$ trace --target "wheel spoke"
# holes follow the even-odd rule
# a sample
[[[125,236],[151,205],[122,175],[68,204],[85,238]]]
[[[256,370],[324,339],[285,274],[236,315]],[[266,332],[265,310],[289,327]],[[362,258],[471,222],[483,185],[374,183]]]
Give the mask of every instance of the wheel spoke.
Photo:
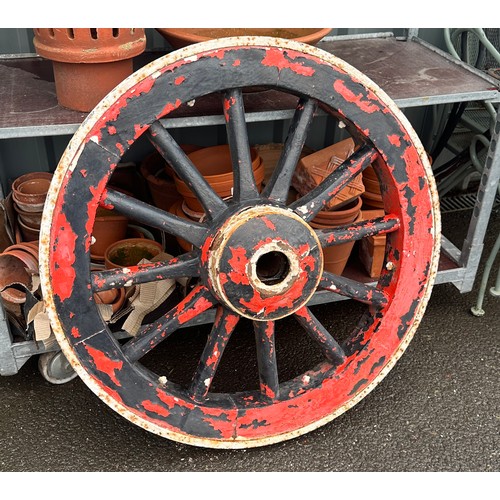
[[[394,215],[385,215],[387,216],[375,218],[329,229],[325,229],[315,230],[322,247],[328,247],[358,240],[371,236],[385,234],[397,230],[400,226],[399,218]]]
[[[103,196],[101,203],[104,207],[112,207],[117,211],[133,220],[150,226],[184,239],[188,241],[198,248],[204,243],[207,235],[207,228],[202,224],[186,220],[166,212],[158,208],[114,190],[108,189]]]
[[[293,174],[300,157],[317,105],[315,100],[302,98],[299,102],[296,110],[279,160],[270,180],[262,194],[263,196],[279,202],[286,202],[287,197]]]
[[[215,299],[205,286],[198,285],[176,306],[159,320],[143,327],[134,338],[127,342],[123,347],[124,354],[133,362],[138,360],[167,338],[181,326],[209,309],[218,302]]]
[[[269,321],[265,322],[259,321],[253,321],[254,327],[257,351],[257,357],[261,394],[272,399],[279,397],[279,382],[276,355],[274,329],[275,331],[275,321]]]
[[[322,350],[326,358],[331,362],[336,365],[342,364],[346,359],[346,355],[342,348],[307,307],[304,307],[295,312],[295,317],[309,335],[317,344]]]
[[[194,400],[199,401],[205,398],[209,391],[214,377],[224,350],[235,327],[240,317],[231,311],[220,306],[217,310],[215,321],[214,323],[190,386],[188,390],[189,396]]]
[[[334,197],[353,179],[375,160],[378,154],[372,146],[365,145],[360,148],[347,159],[314,189],[298,200],[290,205],[290,208],[306,221],[313,219],[319,211],[323,209],[327,202]]]
[[[233,196],[235,201],[244,201],[260,197],[258,191],[252,167],[252,163],[244,112],[243,99],[241,89],[230,89],[224,92],[223,102],[224,116],[225,117],[228,140],[231,154],[234,175]]]
[[[228,207],[225,203],[216,193],[166,129],[162,126],[160,122],[156,121],[151,126],[149,130],[149,139],[157,150],[172,167],[177,175],[182,179],[196,196],[204,208],[208,218],[211,219],[218,214],[224,211]]]
[[[191,252],[169,260],[160,262],[143,264],[129,267],[106,270],[92,271],[91,278],[92,288],[94,292],[98,292],[126,286],[137,285],[143,283],[173,278],[188,277],[195,277],[199,276],[199,256],[193,252]]]
[[[319,285],[319,288],[331,291],[340,295],[348,297],[360,302],[372,305],[378,308],[384,308],[388,303],[388,297],[384,292],[374,287],[342,276],[338,276],[327,272],[324,272]]]

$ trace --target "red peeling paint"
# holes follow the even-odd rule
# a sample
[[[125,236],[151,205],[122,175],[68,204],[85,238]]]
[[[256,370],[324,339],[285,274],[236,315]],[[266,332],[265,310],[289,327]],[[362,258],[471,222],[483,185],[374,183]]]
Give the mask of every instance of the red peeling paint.
[[[122,386],[116,377],[115,370],[121,370],[123,365],[123,361],[115,361],[111,359],[105,354],[99,350],[85,344],[85,348],[91,357],[97,370],[107,374],[110,378],[117,386]]]
[[[50,261],[52,284],[55,295],[59,297],[59,300],[64,301],[72,295],[74,281],[76,277],[76,273],[73,267],[75,260],[75,249],[77,236],[73,231],[63,211],[59,210],[54,212],[55,216],[52,222],[52,231],[57,230],[58,237]]]
[[[184,76],[180,76],[178,77],[174,80],[174,84],[176,85],[180,85],[181,84],[185,81],[185,77]]]
[[[235,248],[231,247],[230,249],[232,256],[228,261],[228,262],[232,269],[232,271],[228,273],[228,276],[233,283],[240,285],[249,285],[249,280],[247,275],[247,271],[248,259],[246,256],[246,249],[242,247]]]
[[[111,125],[109,126],[108,127],[108,133],[111,135],[115,135],[117,132],[117,130],[115,126]]]
[[[266,55],[262,61],[263,66],[276,67],[281,70],[285,69],[289,69],[298,74],[304,76],[311,76],[316,72],[312,67],[305,66],[301,63],[295,62],[295,63],[286,58],[284,52],[278,49],[270,48],[272,49],[267,50]],[[288,52],[287,53],[292,60],[294,56],[290,56]]]
[[[148,400],[142,401],[142,405],[146,411],[149,411],[157,414],[164,417],[169,417],[170,413],[166,408],[158,404],[152,402]]]
[[[274,231],[276,231],[276,227],[272,221],[266,217],[261,217],[261,219],[265,224],[268,228]]]
[[[401,140],[400,136],[399,136],[395,134],[388,136],[389,142],[393,145],[399,147],[401,146]]]
[[[123,156],[125,152],[124,146],[119,142],[116,142],[115,146],[119,151],[120,155]]]
[[[72,327],[71,331],[71,335],[75,338],[80,338],[81,336],[77,327]]]
[[[80,169],[80,173],[84,179],[85,178],[86,178],[88,174],[87,170],[86,169],[82,169],[81,171]]]
[[[183,324],[189,321],[205,311],[209,309],[213,306],[213,303],[208,300],[202,296],[193,304],[193,306],[179,313],[178,318],[179,323]]]
[[[346,87],[343,81],[338,79],[334,82],[333,86],[336,91],[344,97],[347,101],[355,104],[363,111],[370,114],[381,110],[381,108],[376,104],[369,101],[363,100],[363,93],[356,94]]]
[[[240,59],[236,59],[233,63],[233,66],[238,67],[236,66],[240,66],[241,62]]]
[[[143,132],[149,128],[149,125],[139,124],[134,124],[134,139],[138,139],[141,136]]]
[[[180,107],[182,103],[178,98],[175,102],[176,103],[167,102],[166,104],[160,113],[156,115],[156,118],[161,118],[168,114],[174,110]]]

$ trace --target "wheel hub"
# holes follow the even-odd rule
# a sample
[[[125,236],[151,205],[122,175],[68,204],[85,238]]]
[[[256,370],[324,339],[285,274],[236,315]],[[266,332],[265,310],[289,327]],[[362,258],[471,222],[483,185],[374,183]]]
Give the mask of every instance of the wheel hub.
[[[208,256],[206,260],[206,273],[209,286],[222,303],[239,314],[250,319],[266,321],[278,319],[291,314],[308,302],[318,285],[323,269],[323,257],[319,241],[313,230],[298,216],[292,211],[268,205],[263,205],[242,210],[229,218],[205,244],[201,252]]]

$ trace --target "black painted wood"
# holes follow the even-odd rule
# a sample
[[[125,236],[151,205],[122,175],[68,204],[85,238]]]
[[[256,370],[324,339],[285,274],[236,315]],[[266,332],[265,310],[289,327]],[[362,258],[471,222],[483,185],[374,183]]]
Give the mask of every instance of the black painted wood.
[[[294,171],[299,160],[302,149],[307,138],[307,134],[313,119],[317,106],[317,102],[313,99],[305,98],[301,98],[296,109],[283,149],[276,167],[269,182],[262,193],[263,197],[267,197],[274,201],[281,202],[286,202],[287,197]]]
[[[269,321],[263,322],[261,321],[253,321],[256,342],[257,358],[261,392],[264,397],[275,398],[279,397],[279,384],[278,369],[276,355],[275,332],[275,321]]]

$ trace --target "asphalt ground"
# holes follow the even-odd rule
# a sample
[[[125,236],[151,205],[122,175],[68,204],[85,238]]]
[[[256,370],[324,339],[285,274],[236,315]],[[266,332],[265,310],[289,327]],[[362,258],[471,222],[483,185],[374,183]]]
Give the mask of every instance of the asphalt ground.
[[[176,443],[147,432],[129,422],[110,409],[78,379],[61,386],[50,385],[38,372],[36,357],[31,358],[16,376],[0,377],[0,471],[154,471],[173,472],[268,471],[272,472],[375,471],[470,471],[485,472],[498,471],[500,467],[500,394],[499,390],[500,300],[487,294],[484,301],[485,317],[471,316],[469,309],[475,303],[479,282],[478,277],[473,292],[461,295],[451,283],[435,286],[422,322],[407,350],[384,380],[359,404],[332,422],[299,438],[267,447],[244,450],[216,450],[193,447]],[[471,211],[443,215],[444,232],[453,240],[461,241],[465,233]],[[479,277],[487,254],[500,230],[500,210],[493,211],[486,239]],[[326,324],[340,314],[338,307],[320,306],[316,309]],[[356,303],[342,302],[342,316],[356,315]],[[207,335],[205,327],[201,327],[192,337]],[[241,362],[236,351],[233,355],[235,364]]]

